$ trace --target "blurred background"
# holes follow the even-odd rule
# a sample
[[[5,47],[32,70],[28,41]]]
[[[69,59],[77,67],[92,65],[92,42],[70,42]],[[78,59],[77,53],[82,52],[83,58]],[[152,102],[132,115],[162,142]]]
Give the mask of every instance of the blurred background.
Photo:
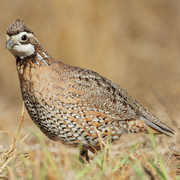
[[[16,69],[15,58],[5,49],[6,37],[6,30],[10,24],[18,18],[23,19],[28,27],[32,29],[40,43],[49,54],[56,59],[68,64],[81,67],[95,71],[120,85],[129,92],[131,96],[165,122],[170,126],[176,129],[173,125],[178,126],[180,123],[178,122],[180,105],[180,0],[171,1],[163,0],[141,0],[137,1],[131,0],[114,0],[110,1],[102,0],[67,0],[55,0],[51,1],[47,0],[33,0],[29,1],[21,0],[12,1],[8,0],[0,0],[0,99],[0,130],[7,130],[15,134],[21,117],[22,101],[18,76]],[[26,112],[23,127],[35,129],[36,127],[30,119]],[[0,138],[3,142],[7,141],[7,135],[2,133]]]

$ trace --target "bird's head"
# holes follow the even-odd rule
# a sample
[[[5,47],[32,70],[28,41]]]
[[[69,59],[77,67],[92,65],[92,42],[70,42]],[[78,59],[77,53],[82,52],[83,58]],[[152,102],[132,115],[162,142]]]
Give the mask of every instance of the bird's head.
[[[16,57],[23,59],[34,54],[35,52],[35,46],[39,44],[38,40],[36,38],[31,30],[27,27],[26,26],[24,21],[19,19],[16,20],[16,21],[9,25],[9,26],[6,33],[7,40],[6,44],[6,48]]]

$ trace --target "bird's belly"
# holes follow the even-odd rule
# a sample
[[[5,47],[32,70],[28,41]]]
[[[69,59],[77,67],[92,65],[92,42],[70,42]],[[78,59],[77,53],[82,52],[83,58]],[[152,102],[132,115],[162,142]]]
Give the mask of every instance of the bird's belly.
[[[24,100],[25,106],[31,118],[34,122],[46,136],[53,140],[60,141],[65,144],[69,144],[74,146],[78,146],[79,143],[82,143],[82,145],[86,145],[90,144],[91,146],[95,146],[99,143],[98,140],[96,133],[93,127],[91,126],[86,126],[85,119],[84,119],[78,114],[74,113],[74,111],[67,110],[63,107],[56,108],[53,104],[49,105],[44,102],[44,104],[43,105],[38,102],[36,98],[28,96],[31,98],[25,98]]]
[[[31,118],[34,122],[46,136],[53,140],[60,141],[65,144],[68,144],[74,146],[78,146],[79,143],[85,146],[90,147],[88,146],[98,147],[100,143],[99,144],[99,140],[106,141],[108,137],[112,136],[112,141],[116,140],[120,138],[121,134],[123,134],[123,130],[116,121],[114,123],[109,119],[104,117],[104,123],[102,116],[92,116],[92,111],[84,113],[84,112],[78,110],[74,110],[76,106],[76,105],[73,106],[74,108],[70,108],[71,104],[60,104],[52,103],[49,106],[43,99],[40,104],[35,97],[26,96],[24,100],[26,108]],[[119,130],[118,127],[119,126]]]

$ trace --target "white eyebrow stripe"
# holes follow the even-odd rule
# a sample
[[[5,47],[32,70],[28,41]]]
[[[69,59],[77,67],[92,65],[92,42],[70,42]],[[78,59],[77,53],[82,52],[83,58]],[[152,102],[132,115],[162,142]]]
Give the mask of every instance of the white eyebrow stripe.
[[[19,33],[19,34],[11,36],[12,39],[16,41],[21,40],[21,38],[23,35],[27,35],[28,39],[30,37],[32,37],[39,43],[38,41],[32,33],[22,32]],[[8,36],[8,35],[7,34],[7,36]],[[10,38],[10,37],[9,36],[9,38]]]
[[[35,36],[31,33],[23,32],[18,33],[20,34],[13,35],[10,37],[14,40],[21,40],[21,38],[23,35],[27,35],[27,37],[33,37]]]

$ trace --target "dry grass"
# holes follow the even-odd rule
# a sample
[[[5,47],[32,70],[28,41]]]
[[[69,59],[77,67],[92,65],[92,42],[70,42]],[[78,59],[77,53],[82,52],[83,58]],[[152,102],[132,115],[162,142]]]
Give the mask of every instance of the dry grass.
[[[160,149],[158,149],[153,134],[150,134],[151,142],[148,142],[147,138],[140,142],[136,143],[129,137],[130,146],[127,142],[125,147],[119,147],[118,150],[121,153],[117,153],[109,141],[103,142],[100,137],[101,151],[93,157],[91,157],[91,163],[80,164],[77,151],[68,152],[66,147],[61,144],[58,145],[44,137],[41,132],[35,133],[30,131],[21,139],[19,135],[24,117],[24,105],[22,111],[22,115],[17,133],[14,137],[14,141],[9,148],[3,151],[0,156],[0,178],[5,179],[39,179],[64,180],[96,179],[111,179],[115,180],[121,178],[122,180],[129,179],[140,179],[144,180],[146,179],[150,180],[157,179],[164,180],[173,179],[180,180],[180,166],[179,162],[180,158],[180,145],[176,143],[171,144],[171,147],[167,141],[163,143],[162,139],[158,141],[162,144],[157,145]],[[36,145],[30,145],[25,142],[25,140],[29,135],[35,135],[38,141]]]
[[[141,0],[137,1],[129,0],[114,0],[110,1],[94,0],[89,0],[85,1],[81,0],[73,1],[56,0],[52,1],[44,0],[37,1],[33,0],[29,1],[18,0],[14,1],[6,0],[0,0],[0,58],[1,62],[0,69],[0,157],[0,178],[9,179],[162,179],[169,176],[173,179],[177,179],[180,174],[180,145],[179,130],[180,124],[179,120],[180,116],[180,53],[179,49],[180,45],[180,4],[179,0],[170,1],[160,0]],[[121,85],[137,100],[146,107],[147,107],[164,122],[175,129],[177,131],[177,135],[171,138],[160,136],[155,137],[157,148],[153,147],[149,135],[130,135],[122,136],[121,140],[111,146],[108,159],[106,157],[106,147],[100,157],[91,155],[91,164],[82,165],[78,161],[78,151],[69,147],[65,147],[59,143],[50,141],[39,132],[26,113],[22,128],[17,138],[18,123],[21,118],[21,110],[22,102],[17,73],[15,67],[15,61],[8,51],[4,47],[6,41],[5,34],[8,25],[18,17],[24,19],[28,27],[32,29],[44,48],[55,58],[69,64],[91,69],[103,75]],[[163,164],[156,152],[157,151],[164,160]],[[134,150],[132,146],[139,143],[139,146]],[[159,173],[156,168],[159,168],[164,174]],[[16,146],[13,145],[16,140]]]

